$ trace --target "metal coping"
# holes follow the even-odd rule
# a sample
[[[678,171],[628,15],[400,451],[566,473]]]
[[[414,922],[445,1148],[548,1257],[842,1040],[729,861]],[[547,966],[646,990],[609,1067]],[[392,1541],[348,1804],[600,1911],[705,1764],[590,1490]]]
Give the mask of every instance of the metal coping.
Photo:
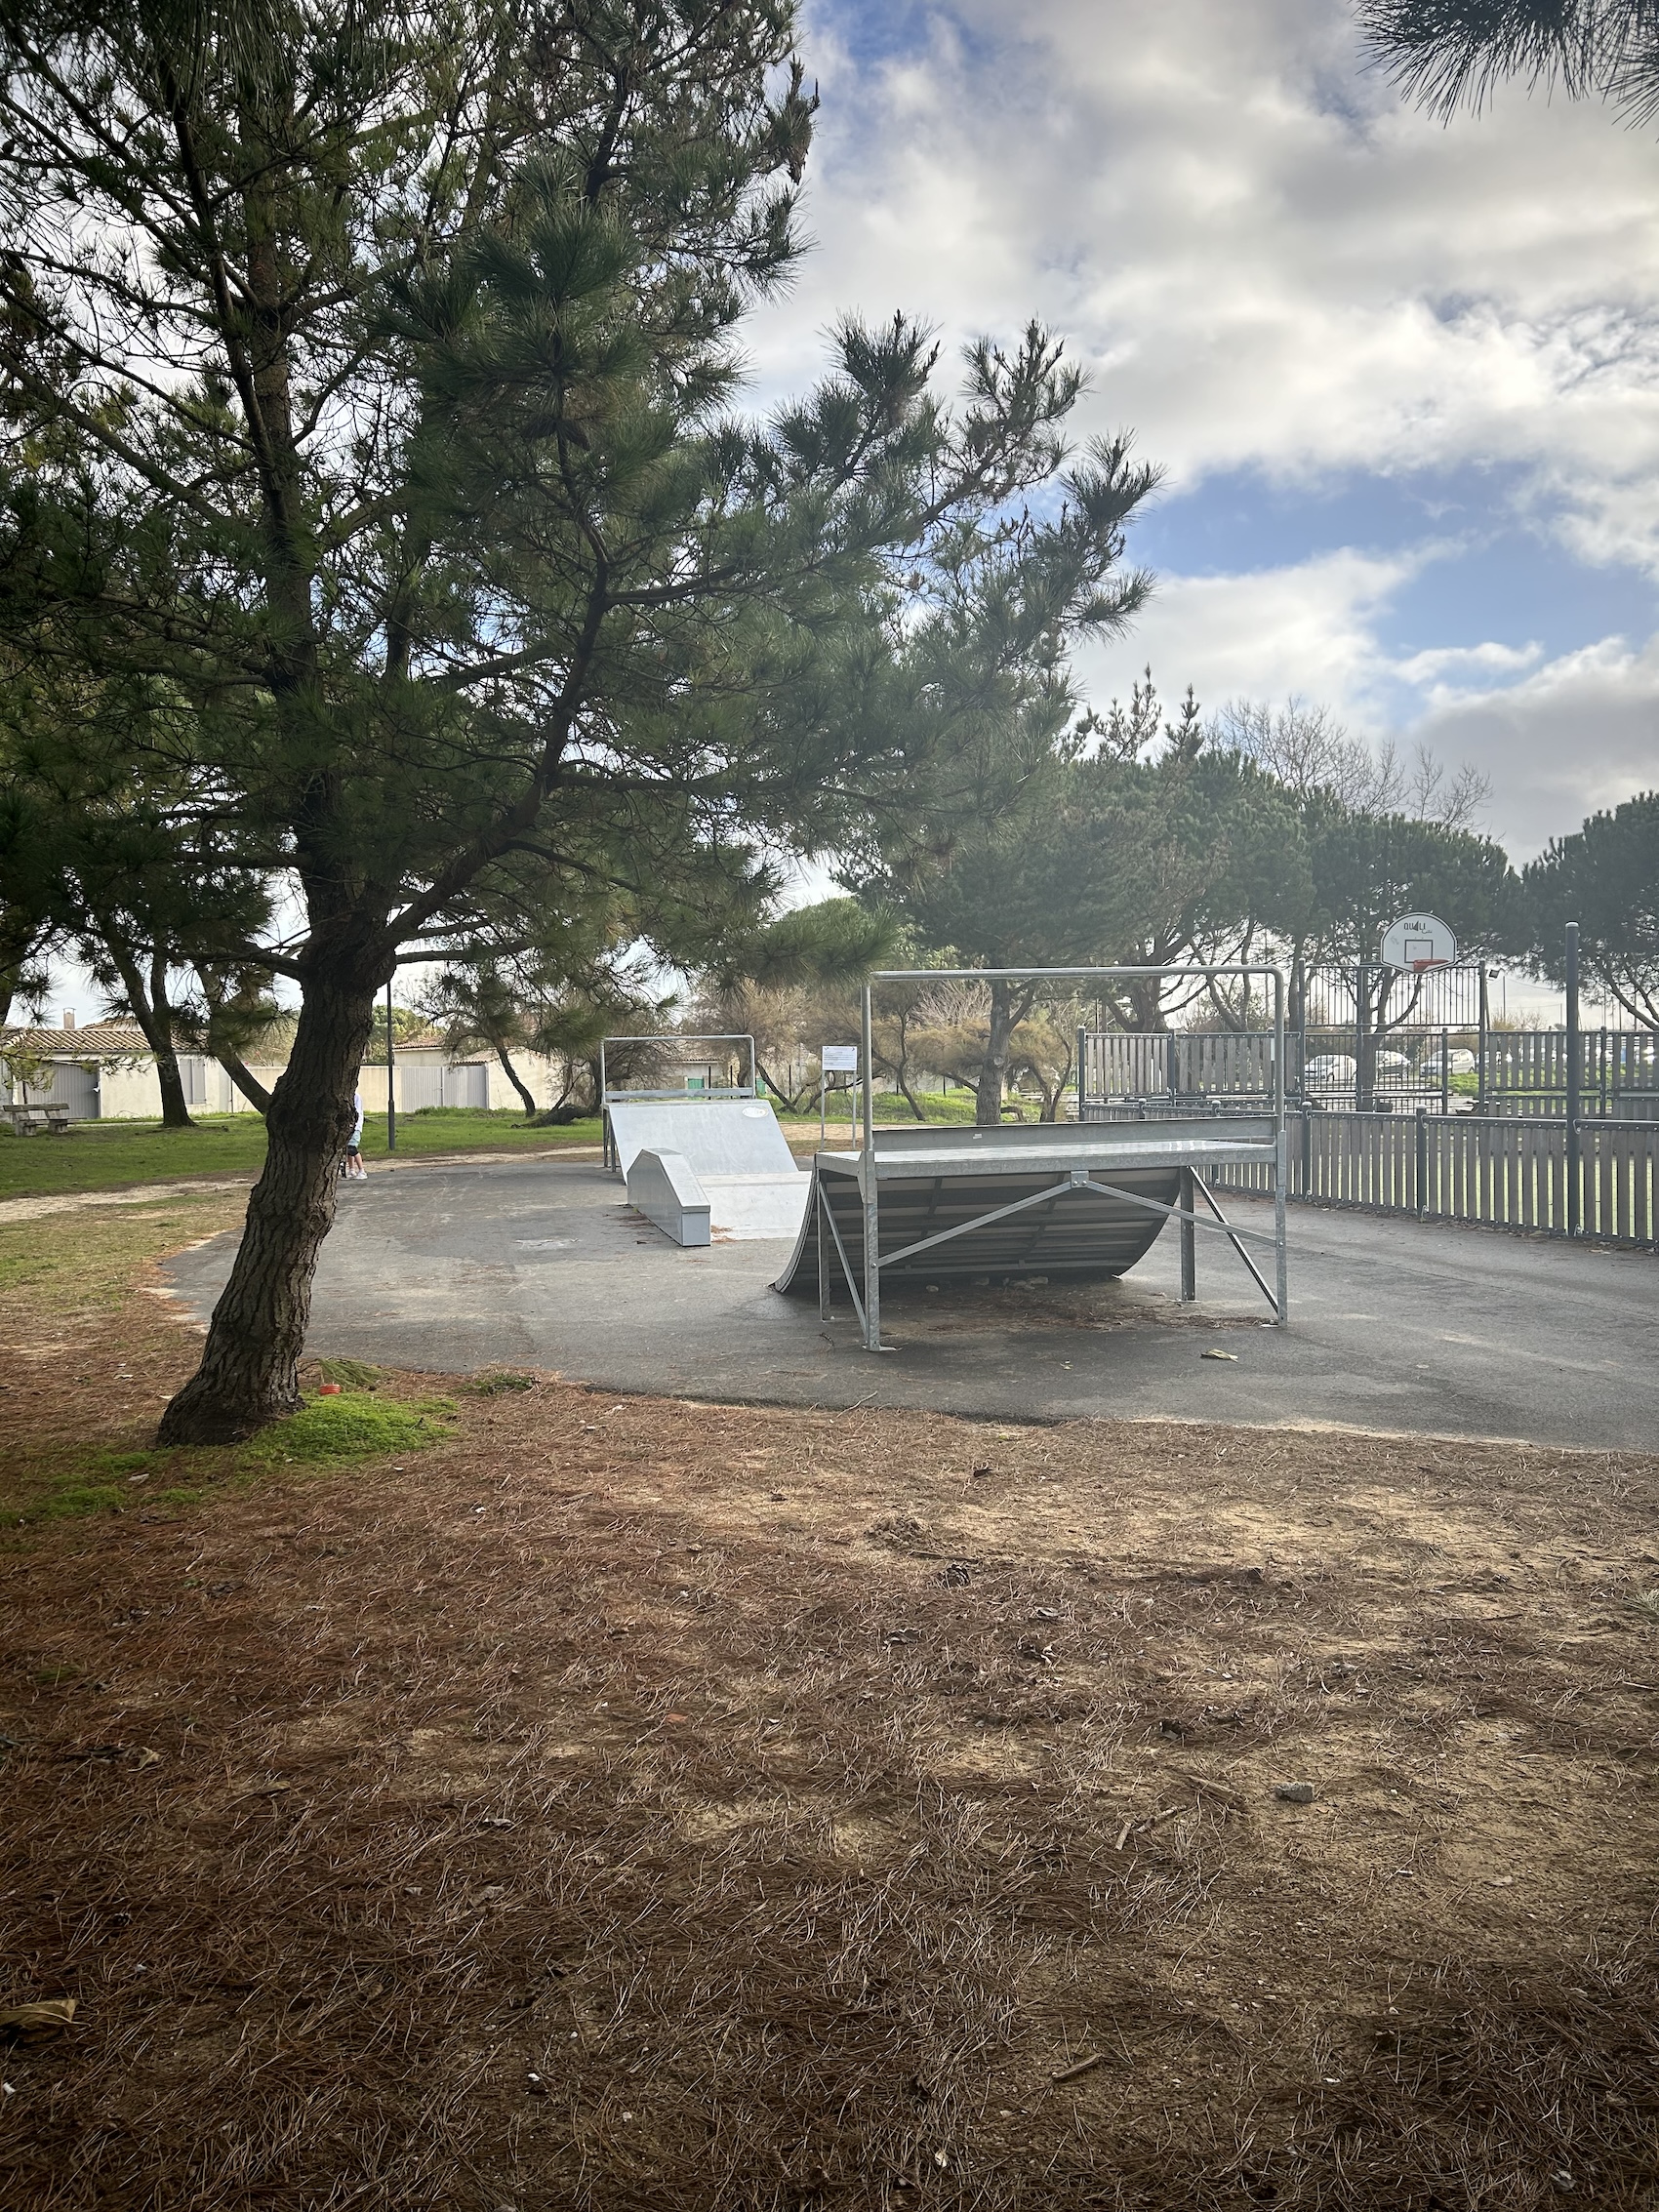
[[[614,1096],[619,1099],[664,1099],[683,1097],[753,1097],[756,1092],[756,1041],[751,1033],[659,1032],[647,1035],[611,1035],[600,1040],[600,1108]],[[724,1043],[746,1044],[749,1048],[749,1077],[748,1085],[722,1086],[696,1093],[675,1090],[641,1088],[620,1088],[614,1091],[609,1086],[606,1066],[606,1047],[638,1043],[656,1045]]]
[[[1260,978],[1272,982],[1274,997],[1274,1058],[1273,1135],[1275,1231],[1275,1278],[1271,1287],[1252,1262],[1195,1167],[1184,1168],[1193,1193],[1184,1207],[1137,1197],[1129,1202],[1181,1224],[1183,1299],[1194,1282],[1193,1251],[1198,1227],[1224,1234],[1271,1302],[1278,1326],[1287,1326],[1285,1022],[1287,987],[1283,970],[1269,964],[1100,965],[876,971],[866,980],[862,1001],[861,1065],[863,1130],[857,1169],[864,1209],[863,1298],[859,1297],[845,1252],[836,1241],[843,1274],[859,1311],[866,1350],[880,1352],[880,1185],[883,1178],[876,1154],[872,1078],[872,991],[881,984],[943,982],[1105,982],[1115,980]],[[1087,1172],[1072,1171],[1049,1193],[1039,1193],[958,1225],[952,1236],[1061,1194],[1063,1189],[1125,1197],[1094,1184]],[[815,1165],[812,1204],[818,1211],[818,1233],[822,1250],[826,1220],[833,1231],[819,1168]],[[1156,1146],[1155,1124],[1147,1124],[1146,1152]],[[828,1272],[822,1276],[821,1309],[828,1311]],[[1201,1194],[1212,1220],[1197,1214],[1197,1196]],[[963,1158],[962,1166],[971,1174],[984,1173]]]

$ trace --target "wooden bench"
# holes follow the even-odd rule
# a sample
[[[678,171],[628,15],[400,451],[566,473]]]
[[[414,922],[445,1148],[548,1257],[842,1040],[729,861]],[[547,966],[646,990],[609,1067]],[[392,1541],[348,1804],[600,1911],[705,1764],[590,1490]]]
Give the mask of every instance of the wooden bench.
[[[70,1108],[64,1104],[23,1104],[14,1103],[7,1107],[15,1134],[20,1137],[31,1135],[43,1129],[53,1134],[67,1135],[70,1125]]]

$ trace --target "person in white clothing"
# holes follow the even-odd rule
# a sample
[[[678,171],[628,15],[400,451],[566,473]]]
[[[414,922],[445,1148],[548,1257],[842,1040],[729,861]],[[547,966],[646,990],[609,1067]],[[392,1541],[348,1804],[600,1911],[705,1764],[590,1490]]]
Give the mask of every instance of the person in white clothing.
[[[361,1153],[361,1141],[364,1122],[364,1112],[360,1090],[353,1093],[354,1122],[348,1143],[344,1174],[349,1180],[366,1180],[366,1170]]]

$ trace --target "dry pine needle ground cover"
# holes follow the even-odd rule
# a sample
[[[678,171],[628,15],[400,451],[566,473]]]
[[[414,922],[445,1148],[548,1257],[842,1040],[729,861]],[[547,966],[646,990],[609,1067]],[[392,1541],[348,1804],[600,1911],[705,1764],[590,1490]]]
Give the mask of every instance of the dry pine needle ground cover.
[[[220,1227],[224,1196],[151,1211],[104,1267],[50,1268],[0,1243],[0,1445],[17,1476],[3,1589],[0,2004],[73,1997],[69,2027],[13,2040],[0,2061],[0,2202],[35,2208],[828,2208],[1659,2206],[1659,1982],[1653,1937],[1659,1549],[1654,1461],[1334,1435],[1105,1424],[1012,1429],[903,1414],[783,1412],[594,1397],[547,1378],[488,1391],[453,1383],[457,1433],[424,1451],[327,1473],[162,1470],[118,1514],[30,1519],[31,1486],[65,1437],[135,1449],[191,1347],[163,1305],[125,1289],[152,1252]],[[383,1396],[428,1396],[432,1378],[385,1379]]]

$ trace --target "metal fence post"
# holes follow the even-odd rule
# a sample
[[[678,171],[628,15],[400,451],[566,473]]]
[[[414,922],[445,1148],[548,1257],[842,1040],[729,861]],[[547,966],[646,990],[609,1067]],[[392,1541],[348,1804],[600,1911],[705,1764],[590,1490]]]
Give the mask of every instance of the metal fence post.
[[[1488,969],[1483,961],[1478,970],[1478,1029],[1477,1113],[1485,1114],[1487,1104],[1487,1060],[1489,1041]]]
[[[1570,920],[1565,928],[1566,1065],[1565,1076],[1566,1232],[1569,1237],[1579,1235],[1581,1224],[1580,1152],[1579,1117],[1580,1113],[1581,1041],[1579,1015],[1579,923]]]
[[[1285,979],[1282,971],[1274,971],[1275,1146],[1275,1318],[1279,1328],[1288,1326],[1288,1280],[1286,1216],[1288,1166],[1288,1145],[1286,1119],[1286,1023]]]
[[[1178,1203],[1183,1217],[1180,1223],[1180,1300],[1182,1304],[1194,1303],[1196,1298],[1195,1267],[1196,1239],[1194,1216],[1197,1198],[1194,1172],[1189,1168],[1182,1168],[1179,1175]]]
[[[1415,1113],[1416,1210],[1419,1220],[1427,1218],[1428,1206],[1429,1133],[1427,1108],[1419,1106]]]
[[[394,1152],[396,1148],[396,1123],[392,982],[389,978],[386,987],[387,1067],[387,1152]]]
[[[1356,968],[1355,1020],[1356,1062],[1355,1092],[1355,1109],[1356,1113],[1366,1112],[1372,1103],[1367,1094],[1367,1043],[1369,1025],[1368,985],[1365,965],[1361,960]]]
[[[879,1232],[878,1198],[873,1137],[873,1105],[871,1089],[872,1021],[870,985],[865,985],[862,1015],[863,1108],[863,1146],[861,1168],[864,1229],[865,1339],[867,1351],[880,1351],[879,1294]]]

